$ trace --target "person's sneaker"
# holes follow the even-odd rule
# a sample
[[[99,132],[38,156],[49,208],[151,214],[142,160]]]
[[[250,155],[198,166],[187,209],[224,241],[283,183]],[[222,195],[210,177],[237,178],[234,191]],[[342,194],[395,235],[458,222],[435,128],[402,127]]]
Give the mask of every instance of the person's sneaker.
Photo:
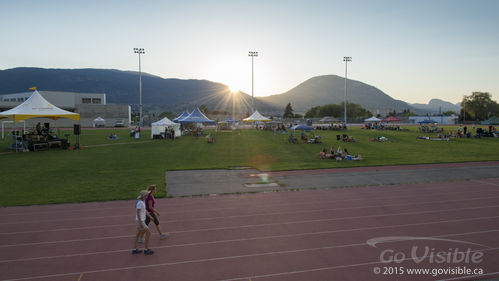
[[[133,249],[132,252],[132,254],[137,254],[142,253],[142,250],[137,249]]]
[[[164,233],[160,235],[160,240],[166,239],[168,237],[168,233]]]
[[[149,249],[145,249],[144,252],[145,255],[151,255],[155,252],[153,250]]]
[[[141,237],[143,238],[139,238],[138,240],[138,243],[144,243],[145,242],[145,238]]]

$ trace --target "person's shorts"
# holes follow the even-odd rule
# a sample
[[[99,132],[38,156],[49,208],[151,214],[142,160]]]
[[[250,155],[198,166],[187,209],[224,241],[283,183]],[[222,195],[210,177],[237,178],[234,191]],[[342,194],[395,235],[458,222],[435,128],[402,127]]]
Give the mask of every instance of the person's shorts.
[[[149,212],[149,213],[153,219],[155,224],[155,225],[159,225],[159,221],[155,213],[153,212]],[[145,224],[148,225],[149,225],[150,221],[150,219],[147,215],[146,217]]]
[[[143,228],[139,220],[136,220],[136,224],[137,230],[142,231],[146,229],[148,229],[147,223],[146,225],[145,223],[145,228],[144,226]]]

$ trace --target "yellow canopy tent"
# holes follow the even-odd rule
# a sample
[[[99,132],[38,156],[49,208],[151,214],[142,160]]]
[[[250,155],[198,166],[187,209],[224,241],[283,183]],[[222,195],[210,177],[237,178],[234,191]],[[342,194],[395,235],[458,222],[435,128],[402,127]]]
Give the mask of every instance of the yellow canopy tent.
[[[78,121],[80,120],[80,114],[67,111],[59,108],[53,105],[46,100],[41,96],[36,89],[31,96],[23,103],[14,108],[0,113],[0,119],[8,118],[15,122],[23,121],[24,120],[38,117],[51,119],[56,120],[60,118],[67,118],[72,119]]]

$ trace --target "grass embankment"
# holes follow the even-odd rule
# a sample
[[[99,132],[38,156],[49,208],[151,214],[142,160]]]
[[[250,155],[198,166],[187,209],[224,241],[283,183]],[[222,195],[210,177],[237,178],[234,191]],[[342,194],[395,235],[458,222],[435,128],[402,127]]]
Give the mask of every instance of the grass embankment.
[[[58,149],[25,153],[0,153],[0,170],[2,174],[0,178],[0,206],[78,202],[129,199],[134,198],[139,190],[154,182],[159,186],[158,197],[165,196],[165,170],[202,169],[213,169],[248,166],[263,170],[283,170],[408,164],[457,162],[495,160],[499,160],[499,140],[494,138],[470,139],[465,138],[448,141],[436,141],[418,140],[415,136],[422,135],[415,126],[408,131],[386,131],[364,130],[354,127],[345,132],[355,138],[357,142],[347,143],[336,140],[336,135],[344,132],[328,131],[315,131],[322,136],[323,144],[288,144],[286,133],[274,135],[269,131],[239,130],[232,132],[208,132],[216,136],[216,143],[209,145],[204,137],[183,136],[174,142],[170,140],[149,140],[150,131],[144,129],[142,140],[135,140],[129,137],[129,130],[83,130],[81,138],[83,150],[62,150]],[[351,154],[362,154],[364,161],[346,161],[320,160],[317,156],[322,147],[337,149],[338,145],[348,148]],[[374,138],[384,136],[388,138],[389,142],[370,142],[369,138]],[[7,152],[7,139],[0,141],[0,152]],[[116,132],[120,140],[110,140],[106,138],[112,131]],[[71,135],[71,143],[74,144],[75,136]],[[60,135],[73,132],[61,131]],[[446,126],[446,130],[456,130]]]

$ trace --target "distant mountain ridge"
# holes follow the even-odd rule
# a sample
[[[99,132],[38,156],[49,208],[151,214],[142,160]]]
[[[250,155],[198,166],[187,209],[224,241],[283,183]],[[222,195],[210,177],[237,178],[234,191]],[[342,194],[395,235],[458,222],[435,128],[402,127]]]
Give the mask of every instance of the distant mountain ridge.
[[[35,85],[40,90],[97,93],[106,93],[106,99],[108,103],[122,103],[136,106],[139,102],[139,93],[138,72],[107,69],[49,69],[25,67],[0,70],[0,94],[7,94],[24,92]],[[234,111],[244,114],[251,111],[251,97],[245,93],[231,94],[227,85],[206,80],[186,80],[170,78],[167,79],[146,73],[142,73],[143,101],[144,109],[159,112],[166,111],[181,112],[185,109],[192,110],[194,106],[204,104],[211,110],[232,112],[234,103]],[[295,113],[304,113],[312,107],[327,104],[341,104],[344,99],[344,78],[336,75],[326,75],[310,78],[287,92],[273,96],[255,98],[255,107],[261,112],[266,114],[281,115],[287,103],[291,103]],[[383,115],[394,110],[398,112],[408,109],[418,114],[437,112],[441,106],[443,112],[448,110],[459,111],[450,103],[433,98],[429,105],[416,104],[412,105],[400,100],[396,100],[377,88],[359,81],[348,79],[347,88],[347,101],[359,104],[371,112]]]
[[[107,69],[54,69],[32,68],[23,67],[0,71],[0,94],[24,92],[29,88],[36,86],[41,90],[98,93],[106,93],[106,99],[108,103],[139,104],[139,76],[138,72]],[[198,80],[166,79],[146,73],[142,73],[142,100],[145,107],[181,112],[185,109],[192,110],[194,106],[206,105],[209,109],[232,110],[232,95],[226,85],[205,80]],[[242,93],[235,96],[237,106],[236,110],[242,112],[250,111],[251,97],[246,94]],[[256,99],[255,106],[267,109],[269,107]]]
[[[425,111],[432,112],[440,112],[453,111],[457,113],[459,113],[460,109],[460,103],[456,104],[453,104],[449,102],[438,99],[431,99],[428,104],[418,104],[420,103],[410,104],[414,107]]]
[[[310,107],[328,104],[339,104],[344,102],[345,84],[345,78],[335,75],[325,75],[311,78],[302,83],[285,93],[261,98],[264,101],[274,105],[291,103],[294,110],[300,112],[306,112]],[[391,98],[390,96],[373,86],[355,80],[347,79],[347,102],[359,104],[368,110],[374,113],[379,112],[382,114],[395,110],[398,112],[408,109],[412,111],[417,110],[405,102]]]

